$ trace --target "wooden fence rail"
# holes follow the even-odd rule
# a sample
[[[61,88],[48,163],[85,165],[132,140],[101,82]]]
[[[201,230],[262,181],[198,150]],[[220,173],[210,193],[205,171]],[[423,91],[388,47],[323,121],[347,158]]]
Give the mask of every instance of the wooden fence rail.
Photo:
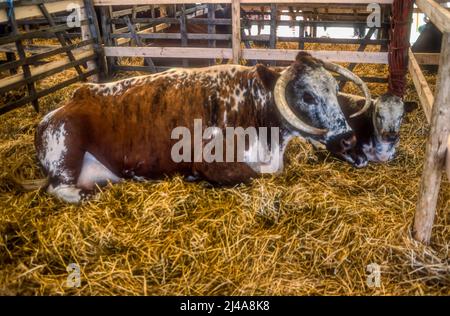
[[[368,13],[364,5],[373,1],[294,1],[283,1],[263,2],[270,11],[264,13],[256,11],[261,9],[261,1],[222,1],[206,0],[200,6],[206,5],[207,17],[198,17],[186,19],[182,18],[182,12],[177,12],[181,16],[161,17],[122,17],[102,14],[102,20],[103,34],[106,34],[104,52],[109,61],[113,61],[112,70],[143,71],[165,67],[158,67],[154,68],[142,66],[118,65],[118,57],[141,57],[147,59],[156,59],[167,58],[183,60],[183,65],[187,65],[186,59],[230,59],[237,64],[240,59],[246,59],[251,65],[260,60],[269,62],[276,61],[290,61],[298,51],[303,50],[306,43],[351,44],[359,45],[358,52],[350,51],[311,51],[314,56],[337,62],[350,62],[354,68],[357,63],[388,63],[387,47],[389,43],[388,32],[390,25],[389,21],[385,16],[380,26],[373,27],[371,36],[376,29],[386,37],[373,39],[369,36],[356,39],[324,38],[313,38],[304,36],[304,31],[298,36],[280,36],[275,33],[278,26],[299,27],[302,31],[307,27],[314,29],[320,26],[355,27],[366,28]],[[287,3],[295,3],[295,9],[299,6],[308,6],[309,11],[316,7],[329,9],[325,3],[342,5],[355,15],[355,10],[363,13],[363,20],[344,21],[338,20],[283,20],[277,17],[282,7],[285,12],[288,8]],[[150,31],[140,32],[113,32],[115,24],[126,24],[127,21],[135,24],[140,23],[147,23],[153,27],[161,26],[160,31],[172,25],[179,25],[179,33],[170,33]],[[130,1],[129,4],[146,6],[163,3],[169,5],[188,3],[195,3],[188,1],[169,0],[163,1],[138,1]],[[215,13],[217,3],[222,4],[231,4],[231,18],[216,18]],[[261,26],[270,25],[270,35],[254,35],[246,34],[243,29],[248,29],[254,25]],[[299,50],[287,50],[276,49],[278,42],[298,43]],[[190,33],[186,28],[186,23],[193,25],[208,25],[203,33]],[[94,5],[109,8],[119,3],[114,0],[108,1],[94,0]],[[205,48],[201,49],[187,47],[188,41],[205,41]],[[217,34],[215,28],[220,25],[232,26],[229,34]],[[263,15],[270,15],[270,20],[251,20],[246,17],[256,13]],[[380,45],[382,52],[363,52],[368,45]],[[136,47],[122,47],[126,40],[139,40],[141,44]],[[265,45],[269,49],[252,48],[251,42]],[[174,47],[166,41],[178,40],[182,47]],[[369,82],[386,82],[378,78],[367,78]],[[389,6],[393,0],[375,2]],[[232,42],[228,47],[223,47],[226,41]],[[215,46],[221,40],[220,48]],[[150,41],[150,46],[144,45]],[[160,40],[164,44],[158,45]]]
[[[0,37],[0,49],[10,54],[10,58],[0,65],[0,72],[10,71],[11,75],[0,79],[0,94],[5,94],[22,86],[27,86],[27,94],[20,99],[0,105],[0,115],[31,102],[35,109],[39,111],[38,99],[76,82],[84,80],[99,73],[99,68],[95,66],[100,63],[102,48],[100,44],[99,32],[95,28],[95,20],[92,15],[93,6],[91,0],[57,1],[23,0],[25,1],[14,1],[12,11],[5,2],[0,4],[0,23],[4,29],[9,26],[12,31],[8,34]],[[72,68],[76,71],[76,76],[45,89],[39,90],[36,85],[39,81]],[[28,46],[25,41],[31,42],[40,38],[54,38],[60,45],[51,45],[30,55],[26,53]],[[60,16],[61,13],[67,15],[68,4],[78,4],[81,10],[80,25],[68,26],[67,21],[67,16]],[[72,42],[69,31],[80,29],[83,40]],[[29,25],[28,21],[38,29],[19,31],[19,25]],[[66,56],[55,61],[47,60],[60,55]],[[8,52],[8,47],[14,44],[15,50]],[[91,13],[86,9],[91,5]],[[37,17],[39,24],[33,23]],[[46,21],[46,26],[41,25]]]

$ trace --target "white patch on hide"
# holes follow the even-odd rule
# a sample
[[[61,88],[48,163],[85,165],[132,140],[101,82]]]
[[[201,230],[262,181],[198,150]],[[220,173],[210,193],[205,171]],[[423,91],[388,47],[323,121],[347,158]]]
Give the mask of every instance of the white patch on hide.
[[[96,184],[104,184],[108,182],[115,183],[119,182],[121,179],[112,172],[96,159],[93,155],[88,152],[86,152],[84,156],[83,161],[82,169],[78,178],[77,183],[77,187],[83,188],[89,190],[94,189]]]
[[[236,87],[236,88],[234,92],[233,99],[234,97],[234,104],[231,110],[235,111],[239,111],[239,109],[240,103],[244,101],[244,90],[239,88],[240,87]]]
[[[51,175],[59,177],[66,181],[70,181],[71,180],[68,174],[67,170],[64,169],[63,164],[65,156],[67,149],[65,142],[65,138],[67,134],[64,122],[58,127],[54,128],[53,126],[49,126],[43,133],[43,146],[44,152],[39,154],[38,157],[41,163],[48,171]]]

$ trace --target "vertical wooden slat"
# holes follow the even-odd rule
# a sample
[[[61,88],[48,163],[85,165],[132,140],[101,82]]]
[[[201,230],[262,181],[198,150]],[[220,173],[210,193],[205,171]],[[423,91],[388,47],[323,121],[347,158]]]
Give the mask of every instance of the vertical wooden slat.
[[[390,27],[389,26],[391,10],[391,6],[389,5],[386,5],[382,6],[382,20],[381,20],[383,27],[380,31],[381,35],[381,39],[385,39],[388,40],[389,38]],[[382,52],[387,52],[388,50],[388,43],[386,42],[386,43],[381,45],[380,50]]]
[[[361,52],[365,50],[367,46],[367,41],[370,40],[370,39],[376,30],[376,28],[371,28],[367,34],[366,35],[363,42],[360,45],[357,50]],[[351,63],[347,68],[352,72],[357,65],[356,63]],[[340,90],[343,90],[347,82],[347,80],[344,80],[340,82]]]
[[[277,8],[276,4],[271,4],[270,9],[270,29],[269,42],[269,46],[271,49],[275,49],[276,47],[276,24],[277,12]]]
[[[137,18],[136,17],[136,13],[137,5],[133,5],[131,11],[131,19]],[[135,25],[133,24],[134,29],[138,31],[139,29],[139,25],[137,24]],[[129,44],[130,48],[133,44],[133,40],[130,40]],[[136,46],[138,46],[137,44],[136,42]]]
[[[311,37],[316,38],[317,36],[317,27],[318,26],[314,25],[312,27],[311,33]],[[319,20],[318,15],[318,13],[317,9],[312,10],[314,11],[313,17],[313,21],[317,21]]]
[[[87,25],[85,24],[81,25],[81,34],[82,40],[84,40],[93,39],[95,43],[94,42],[94,51],[98,51],[100,47],[96,43],[98,41],[98,37],[96,38],[95,30],[93,31],[94,27],[90,24],[94,23],[93,21],[93,17],[90,9],[89,8],[89,4],[88,0],[84,0],[84,11],[88,19],[88,23]],[[98,65],[94,62],[96,61],[88,61],[87,64],[87,70],[89,71],[95,69]],[[95,75],[89,78],[89,80],[96,82],[100,81],[99,80],[99,75]]]
[[[131,34],[133,39],[135,40],[136,46],[141,47],[145,46],[143,42],[142,42],[135,29],[134,26],[130,20],[129,16],[125,16],[124,19],[127,25],[128,29]],[[145,66],[149,66],[151,70],[151,72],[156,72],[156,69],[154,64],[151,58],[149,57],[144,57],[144,64]]]
[[[242,18],[241,34],[241,38],[246,49],[250,49],[252,48],[251,41],[247,40],[245,30],[248,30],[248,34],[251,35],[251,32],[252,24],[249,18],[248,19],[248,14],[245,10],[241,9],[240,8],[241,20]],[[256,60],[250,59],[252,60],[247,60],[247,65],[248,65],[252,66],[257,64],[259,62]]]
[[[238,0],[232,0],[232,54],[233,58],[232,59],[233,63],[238,64],[241,56],[242,51],[241,46],[241,34],[240,11],[240,1]]]
[[[187,29],[187,24],[186,11],[185,4],[181,4],[181,13],[179,18],[180,20],[180,27],[181,45],[182,47],[186,47],[188,46]],[[188,65],[188,60],[184,58],[182,60],[182,65],[185,67],[189,66]]]
[[[151,5],[151,18],[156,18],[156,16],[155,5]],[[156,32],[156,28],[155,27],[151,27],[151,32]]]
[[[7,52],[5,53],[7,62],[11,62],[16,60],[16,56],[15,53]],[[17,69],[13,68],[10,69],[10,74],[12,75],[17,74]]]
[[[111,19],[113,16],[113,8],[112,6],[108,6],[109,16]],[[113,34],[116,30],[116,28],[115,24],[111,24],[111,31]]]
[[[271,49],[275,49],[276,47],[277,27],[277,22],[276,24],[277,16],[277,5],[275,4],[271,4],[270,9],[270,29],[269,42],[269,46]],[[273,62],[270,62],[271,65],[276,65],[276,61],[271,61]]]
[[[152,18],[156,18],[155,5],[151,5],[151,16]]]
[[[207,9],[208,9],[208,13],[207,15],[208,19],[215,19],[215,15],[216,5],[214,4],[208,4]],[[208,34],[215,34],[216,32],[216,26],[212,24],[208,24],[207,31],[208,29]],[[216,41],[214,40],[208,40],[208,47],[213,48],[217,47],[216,46]],[[209,64],[212,65],[215,63],[215,60],[211,60],[210,59]]]
[[[131,17],[132,19],[136,18],[137,14],[137,10],[138,6],[137,5],[133,5],[132,8],[132,12]]]
[[[43,3],[41,3],[37,5],[41,11],[43,15],[47,20],[50,26],[56,26],[56,24],[53,19],[51,15],[48,11]],[[64,36],[62,32],[56,32],[55,35],[57,38],[62,47],[68,46]],[[72,52],[73,51],[68,50],[66,53],[70,61],[72,62],[76,60]],[[82,75],[82,71],[80,66],[79,65],[75,65],[74,67],[79,75]]]
[[[103,38],[103,44],[106,46],[114,46],[113,41],[111,37],[111,30],[113,25],[110,21],[111,17],[111,11],[112,11],[110,6],[104,6],[100,8],[101,16],[101,23]],[[106,76],[109,78],[111,77],[114,71],[114,68],[117,64],[117,58],[115,57],[106,57],[107,63],[107,72]]]
[[[27,83],[27,88],[29,96],[32,97],[32,104],[34,109],[39,113],[39,103],[36,95],[36,91],[35,87],[34,83]],[[7,10],[12,14],[8,15],[11,28],[13,34],[19,34],[19,29],[15,17],[15,13],[13,7],[11,10]],[[18,40],[15,42],[18,54],[20,59],[25,59],[26,57],[25,51],[22,44],[21,40]],[[24,64],[22,67],[25,79],[31,78],[31,72],[28,64]]]
[[[298,49],[303,50],[304,50],[304,40],[302,39],[305,35],[305,28],[304,24],[305,18],[302,14],[303,18],[303,20],[300,20],[299,23],[299,36]]]
[[[207,8],[208,10],[208,16],[207,14],[208,19],[215,19],[215,9],[216,5],[214,4],[208,4]],[[215,34],[216,32],[216,26],[211,24],[208,24],[208,34]],[[216,41],[214,40],[208,40],[208,47],[216,47]]]
[[[88,15],[90,30],[94,40],[94,49],[97,55],[97,67],[99,67],[99,72],[101,79],[107,78],[107,72],[106,61],[102,44],[101,39],[100,28],[97,17],[94,5],[92,0],[83,0],[86,7],[86,11]]]
[[[419,241],[428,244],[430,241],[440,187],[447,146],[447,141],[450,130],[450,39],[449,32],[443,35],[442,48],[440,58],[440,66],[438,78],[439,83],[434,105],[432,111],[431,128],[429,138],[426,149],[426,156],[424,165],[414,223],[414,237]]]

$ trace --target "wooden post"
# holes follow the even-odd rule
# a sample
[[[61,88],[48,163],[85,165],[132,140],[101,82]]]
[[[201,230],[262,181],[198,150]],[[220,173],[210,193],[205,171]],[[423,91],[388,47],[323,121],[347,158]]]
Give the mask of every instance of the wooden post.
[[[302,14],[303,20],[300,20],[299,23],[299,36],[298,49],[300,50],[304,50],[304,39],[303,39],[305,36],[305,28],[304,24],[305,18],[303,14],[302,12]]]
[[[31,102],[36,112],[39,112],[39,106],[38,99],[36,95],[36,89],[33,81],[27,84],[27,88],[29,97],[33,100]],[[11,8],[11,13],[9,17],[9,22],[11,26],[12,34],[16,35],[20,34],[15,15],[14,7]],[[18,39],[15,43],[18,54],[20,59],[23,60],[27,57],[21,39]],[[28,64],[24,64],[22,67],[24,78],[27,79],[31,77],[31,72],[30,68]]]
[[[276,4],[271,4],[270,11],[271,9],[270,16],[270,28],[269,43],[269,47],[272,49],[276,49],[277,25],[276,21],[277,19],[277,8]],[[270,64],[274,66],[277,63],[273,60]]]
[[[429,87],[429,86],[413,53],[411,49],[409,49],[409,62],[408,66],[410,74],[414,84],[421,104],[426,117],[427,123],[431,123],[431,118],[434,101],[434,97],[433,93]]]
[[[376,29],[377,28],[371,28],[367,34],[365,35],[364,40],[359,46],[357,51],[359,51],[361,52],[365,50],[367,46],[367,41],[369,41]],[[342,80],[339,85],[339,89],[342,91],[344,88],[347,82],[347,80]],[[349,70],[351,71],[355,70],[354,69],[357,65],[357,63],[351,63],[348,67]]]
[[[240,13],[240,0],[232,0],[232,54],[233,58],[232,59],[233,63],[238,64],[239,64],[239,60],[241,56],[242,51],[241,48],[241,36]]]
[[[133,5],[132,10],[132,14],[131,18],[132,20],[136,18],[137,16],[137,11],[138,7],[137,5]]]
[[[111,38],[111,32],[114,25],[111,22],[111,13],[112,11],[111,6],[105,6],[100,8],[101,16],[101,23],[103,38],[103,42],[104,46],[115,46],[113,41]],[[107,77],[109,78],[113,75],[114,68],[117,64],[117,57],[107,57]]]
[[[207,9],[208,7],[208,12],[207,17],[212,20],[215,19],[215,15],[216,5],[214,4],[208,4]],[[207,31],[208,29],[208,34],[215,34],[216,32],[216,26],[212,24],[208,24]],[[214,40],[208,40],[208,47],[211,48],[215,48],[216,46],[216,41]],[[215,64],[215,60],[210,60],[209,63],[210,65],[214,65]]]
[[[317,27],[315,23],[312,27],[311,37],[316,38],[317,36]],[[313,20],[315,21],[319,21],[318,9],[314,9],[314,15]]]
[[[251,32],[252,24],[245,11],[241,9],[240,11],[242,20],[243,21],[243,25],[241,28],[241,38],[243,41],[244,46],[247,50],[252,48],[251,43],[251,41],[247,39],[247,35],[245,34],[245,30],[248,29],[249,36],[251,36]],[[249,59],[251,60],[247,60],[247,64],[251,66],[257,65],[258,61],[253,59]]]
[[[276,26],[277,12],[277,8],[276,4],[271,4],[270,9],[270,29],[269,42],[269,46],[271,49],[275,49],[276,47]]]
[[[180,27],[181,43],[181,47],[187,47],[188,45],[187,28],[187,24],[186,9],[185,4],[181,4],[181,13],[179,18],[180,20]],[[183,67],[187,67],[189,63],[187,59],[183,58],[182,63]]]
[[[57,25],[56,24],[53,19],[53,18],[46,8],[44,3],[37,4],[43,15],[48,21],[49,25],[53,27]],[[64,36],[63,32],[55,32],[55,35],[60,43],[62,47],[68,46],[67,45],[66,40]],[[73,51],[68,50],[66,53],[70,61],[73,62],[75,61],[75,58],[72,52]],[[76,70],[79,75],[82,75],[83,73],[80,66],[76,65],[77,66],[74,66]]]
[[[431,129],[426,150],[426,156],[420,188],[414,223],[414,238],[421,242],[428,244],[430,241],[437,203],[447,147],[448,137],[450,129],[450,40],[449,33],[444,33],[440,58],[440,66],[438,80],[439,83],[434,105],[432,110]]]
[[[114,13],[112,6],[108,6],[108,8],[109,14],[108,14],[110,18],[112,18]],[[111,23],[111,31],[113,34],[116,30],[116,28],[115,24]]]
[[[135,40],[136,46],[140,47],[144,47],[145,45],[144,44],[137,33],[133,24],[128,16],[125,16],[124,19],[126,23],[130,33],[131,34],[133,39]],[[156,72],[156,68],[151,58],[149,57],[144,57],[144,66],[148,66],[151,72],[155,73]]]
[[[134,20],[136,18],[137,14],[137,5],[133,5],[131,11],[131,20]],[[138,32],[140,28],[140,26],[137,22],[136,24],[132,24],[137,33]],[[134,45],[132,45],[133,40],[130,40],[129,45],[130,47]],[[129,21],[131,22],[129,23],[135,23],[133,22]],[[140,46],[138,45],[136,43],[136,46]]]
[[[214,20],[215,18],[215,11],[216,5],[214,4],[208,4],[207,9],[208,7],[208,13],[207,15],[208,19]],[[207,30],[208,28],[208,34],[215,34],[216,32],[216,26],[212,24],[208,24]],[[208,47],[216,47],[216,41],[214,40],[209,40],[208,43]]]
[[[382,18],[381,22],[384,23],[383,26],[382,30],[380,30],[381,35],[382,33],[381,39],[389,39],[389,33],[390,29],[389,24],[391,12],[391,6],[389,5],[386,5],[382,6]],[[388,50],[388,43],[384,44],[382,44],[379,51],[385,52],[389,51]]]
[[[93,32],[95,28],[93,19],[94,18],[89,7],[91,3],[90,4],[88,0],[84,0],[83,5],[84,3],[84,15],[88,20],[88,24],[82,24],[81,27],[81,32],[82,40],[94,39],[95,43],[99,39],[95,37],[97,36]],[[90,71],[95,69],[96,65],[95,61],[88,61],[87,64],[87,70]],[[99,77],[97,74],[92,76],[88,79],[90,81],[97,82],[99,81]],[[99,49],[98,44],[94,44],[94,51],[98,52]]]

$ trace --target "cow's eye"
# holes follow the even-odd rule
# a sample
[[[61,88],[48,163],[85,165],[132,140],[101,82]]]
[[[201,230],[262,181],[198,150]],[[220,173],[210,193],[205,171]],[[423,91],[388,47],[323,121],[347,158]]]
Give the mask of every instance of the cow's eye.
[[[314,96],[307,92],[306,91],[303,95],[303,101],[308,104],[311,104],[315,103],[315,99]]]

